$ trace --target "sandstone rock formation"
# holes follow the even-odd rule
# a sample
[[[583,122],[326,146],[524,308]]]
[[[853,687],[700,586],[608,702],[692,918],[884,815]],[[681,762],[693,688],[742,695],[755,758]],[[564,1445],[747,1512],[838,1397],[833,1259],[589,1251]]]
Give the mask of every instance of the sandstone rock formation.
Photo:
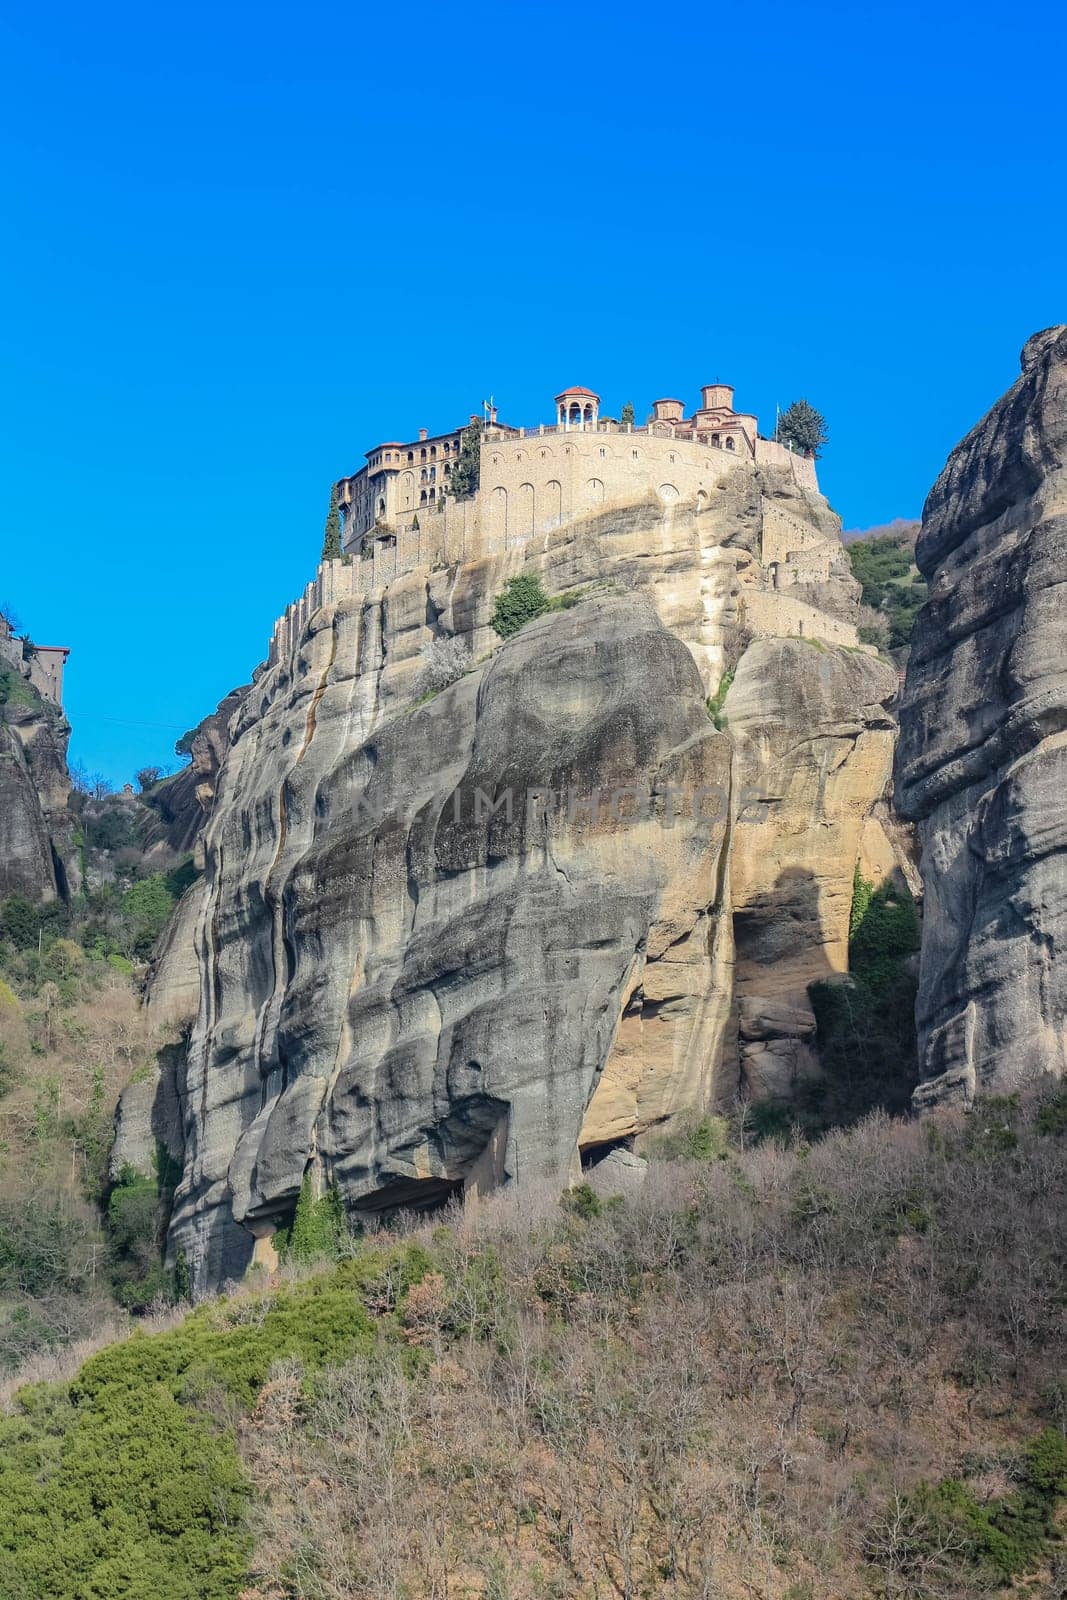
[[[847,971],[849,923],[855,865],[862,852],[864,828],[879,830],[871,813],[891,774],[895,724],[886,707],[897,689],[893,670],[873,655],[818,648],[794,639],[757,639],[742,656],[725,705],[735,750],[734,767],[742,824],[735,829],[731,859],[731,891],[736,949],[735,993],[742,1086],[753,1099],[790,1100],[800,1085],[820,1074],[812,1044],[816,1023],[807,1001],[807,985]]]
[[[925,902],[918,1017],[921,1079],[916,1101],[921,1108],[949,1098],[969,1103],[979,1091],[1006,1092],[1041,1074],[1062,1074],[1067,1063],[1067,984],[1060,947],[1067,931],[1067,604],[1067,326],[1034,335],[1022,353],[1022,376],[954,451],[927,500],[916,556],[932,588],[914,634],[901,716],[896,803],[903,814],[919,822]]]
[[[172,851],[185,852],[194,848],[213,803],[217,776],[229,744],[231,723],[250,687],[246,685],[232,691],[220,702],[215,711],[203,719],[193,731],[189,764],[159,784],[144,797],[145,804],[158,814],[158,824],[145,830],[145,846],[148,850],[158,841]]]
[[[893,673],[866,651],[831,642],[849,636],[858,590],[835,555],[838,523],[823,500],[774,467],[724,476],[717,497],[690,504],[643,499],[565,523],[528,545],[454,565],[412,571],[369,593],[304,606],[233,715],[203,845],[206,872],[183,901],[161,953],[149,1003],[190,1028],[188,1054],[173,1085],[163,1074],[151,1102],[124,1108],[122,1139],[135,1152],[151,1124],[184,1164],[169,1237],[201,1286],[238,1274],[292,1209],[306,1170],[337,1183],[352,1214],[429,1203],[510,1180],[567,1183],[579,1166],[672,1121],[749,1095],[787,1098],[815,1067],[806,983],[845,968],[852,873],[891,762]],[[582,596],[573,609],[546,616],[503,644],[490,627],[494,595],[518,571],[537,571],[550,593]],[[412,692],[423,644],[442,635],[463,637],[477,665],[448,690],[418,705]],[[779,595],[765,556],[771,522],[779,546],[816,550],[808,565],[834,602],[821,611],[815,590]],[[737,669],[717,727],[704,704],[730,666]],[[477,793],[513,801],[490,812]]]

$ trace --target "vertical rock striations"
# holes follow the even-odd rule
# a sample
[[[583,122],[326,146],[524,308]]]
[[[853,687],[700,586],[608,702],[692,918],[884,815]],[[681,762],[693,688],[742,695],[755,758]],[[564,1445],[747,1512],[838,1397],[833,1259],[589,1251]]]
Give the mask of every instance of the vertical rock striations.
[[[202,1287],[239,1273],[291,1212],[305,1172],[338,1184],[351,1214],[428,1204],[509,1181],[570,1182],[581,1160],[744,1094],[787,1099],[814,1067],[806,983],[846,967],[850,890],[861,839],[891,764],[893,672],[855,643],[857,587],[843,566],[837,518],[783,468],[726,473],[716,492],[688,503],[641,499],[586,515],[516,548],[408,572],[367,593],[300,604],[229,718],[203,842],[205,873],[182,902],[161,951],[149,1003],[190,1026],[189,1051],[173,1082],[163,1074],[150,1104],[127,1108],[123,1137],[135,1149],[141,1124],[182,1128],[184,1170],[169,1235]],[[545,616],[502,644],[490,626],[494,596],[523,570],[578,604]],[[464,639],[475,665],[456,684],[423,702],[413,690],[422,646],[440,636]],[[710,715],[706,702],[732,664],[737,675]]]
[[[918,1012],[921,1081],[916,1100],[921,1108],[947,1098],[970,1102],[978,1091],[1006,1092],[1041,1074],[1062,1074],[1067,1060],[1067,981],[1060,948],[1067,931],[1067,326],[1034,335],[1022,353],[1022,376],[953,452],[927,501],[916,557],[932,588],[914,634],[902,709],[896,792],[899,811],[920,823],[925,891],[924,928]]]

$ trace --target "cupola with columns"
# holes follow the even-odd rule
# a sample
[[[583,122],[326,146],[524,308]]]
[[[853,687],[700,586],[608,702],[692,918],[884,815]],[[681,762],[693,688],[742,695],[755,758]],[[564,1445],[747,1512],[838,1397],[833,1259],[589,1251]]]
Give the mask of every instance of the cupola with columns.
[[[598,420],[600,397],[587,388],[576,386],[563,391],[554,398],[557,411],[557,426],[566,431],[578,431],[595,428]]]

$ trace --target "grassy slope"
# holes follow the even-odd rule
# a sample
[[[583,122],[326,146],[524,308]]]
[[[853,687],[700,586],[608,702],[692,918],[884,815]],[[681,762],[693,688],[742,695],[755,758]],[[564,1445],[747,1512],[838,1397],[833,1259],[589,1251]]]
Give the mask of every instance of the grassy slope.
[[[194,1600],[432,1596],[561,1596],[960,1597],[992,1592],[1024,1571],[1058,1594],[1067,1580],[1052,1521],[1067,1480],[1062,1305],[1067,1099],[993,1105],[960,1123],[902,1124],[879,1118],[813,1145],[721,1152],[720,1139],[691,1141],[711,1159],[656,1162],[638,1199],[601,1204],[594,1196],[501,1198],[406,1238],[353,1241],[342,1265],[201,1308],[165,1332],[105,1348],[67,1381],[22,1393],[0,1434],[0,1593],[12,1600]]]

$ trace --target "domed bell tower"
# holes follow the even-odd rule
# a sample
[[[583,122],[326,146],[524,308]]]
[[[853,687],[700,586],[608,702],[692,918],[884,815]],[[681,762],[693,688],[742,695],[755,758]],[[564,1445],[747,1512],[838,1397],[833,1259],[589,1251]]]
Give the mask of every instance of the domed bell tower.
[[[576,386],[563,391],[555,397],[557,427],[562,431],[595,431],[598,421],[600,397],[587,388]]]

